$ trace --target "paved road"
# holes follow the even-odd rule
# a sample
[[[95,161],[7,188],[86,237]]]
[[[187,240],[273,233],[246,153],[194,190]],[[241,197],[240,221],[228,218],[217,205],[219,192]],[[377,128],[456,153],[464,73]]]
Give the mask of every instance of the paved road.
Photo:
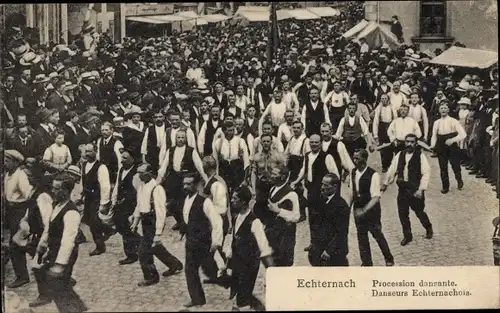
[[[427,203],[426,210],[434,226],[435,237],[431,240],[424,239],[425,231],[419,224],[418,219],[411,213],[414,236],[414,241],[405,247],[400,247],[401,229],[397,213],[396,201],[397,185],[390,186],[382,198],[383,218],[383,229],[395,259],[396,266],[425,266],[492,265],[491,235],[493,231],[491,220],[498,215],[498,203],[490,186],[483,181],[464,174],[465,189],[461,191],[456,190],[456,183],[452,181],[450,194],[442,195],[440,190],[439,170],[436,159],[430,159],[432,174],[428,192],[426,193]],[[118,262],[123,256],[120,235],[114,235],[107,243],[108,248],[106,253],[99,256],[89,257],[88,252],[94,248],[93,244],[85,243],[80,246],[80,254],[74,272],[74,276],[78,282],[75,288],[92,312],[129,311],[175,311],[183,309],[183,304],[189,301],[184,274],[160,280],[159,284],[147,287],[137,287],[137,282],[143,278],[138,263],[119,267]],[[228,299],[229,291],[213,285],[204,285],[208,303],[202,310],[231,310],[231,303]],[[308,266],[307,255],[302,249],[308,245],[309,233],[307,221],[298,225],[295,261],[295,266]],[[170,231],[165,231],[164,242],[170,251],[184,262],[184,241],[179,241],[179,235]],[[350,253],[349,260],[351,266],[359,266],[360,262],[355,227],[351,217],[349,240]],[[37,297],[36,284],[33,279],[32,283],[17,289],[20,295],[32,300]],[[372,252],[375,266],[384,266],[383,257],[374,240],[371,238]],[[264,301],[264,271],[262,267],[255,289],[255,294]],[[37,312],[56,312],[55,304],[51,304],[33,310]],[[7,282],[13,279],[10,263],[7,268]],[[370,163],[377,167],[380,163],[377,156],[370,159]],[[169,217],[166,229],[169,230],[174,221]],[[160,273],[167,268],[156,261]],[[84,229],[87,238],[91,238],[88,229]]]

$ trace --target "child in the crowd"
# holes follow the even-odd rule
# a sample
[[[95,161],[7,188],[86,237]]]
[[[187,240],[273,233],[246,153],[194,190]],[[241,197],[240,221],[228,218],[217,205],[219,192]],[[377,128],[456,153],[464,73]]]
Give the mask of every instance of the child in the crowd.
[[[464,129],[468,129],[466,125],[471,111],[468,109],[471,105],[471,101],[469,98],[463,97],[458,101],[459,108],[458,113],[458,119],[460,123]],[[458,143],[461,150],[461,165],[465,165],[469,163],[470,159],[467,153],[467,142],[465,138],[464,140],[462,140]]]

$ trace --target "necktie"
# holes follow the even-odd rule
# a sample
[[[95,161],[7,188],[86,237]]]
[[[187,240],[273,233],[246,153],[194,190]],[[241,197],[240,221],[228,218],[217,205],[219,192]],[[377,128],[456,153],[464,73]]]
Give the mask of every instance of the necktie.
[[[25,139],[21,139],[22,145],[25,146],[26,146],[27,142],[27,141],[26,137]]]

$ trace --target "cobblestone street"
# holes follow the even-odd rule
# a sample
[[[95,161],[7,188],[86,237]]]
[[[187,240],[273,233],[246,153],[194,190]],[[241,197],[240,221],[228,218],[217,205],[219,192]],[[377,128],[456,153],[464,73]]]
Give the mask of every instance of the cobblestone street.
[[[426,210],[433,224],[435,236],[432,240],[424,240],[425,231],[412,212],[411,217],[414,239],[408,246],[402,247],[399,243],[402,238],[400,223],[398,217],[396,203],[397,186],[392,185],[382,197],[383,221],[383,229],[395,259],[396,266],[425,266],[492,265],[491,237],[493,230],[491,220],[498,215],[498,203],[490,185],[463,172],[465,185],[464,190],[458,191],[452,178],[450,193],[442,196],[437,159],[429,158],[432,168],[431,180],[426,195]],[[122,266],[118,266],[118,260],[123,258],[121,238],[118,234],[108,240],[106,253],[90,258],[88,254],[94,247],[87,227],[84,231],[89,242],[80,245],[80,252],[73,276],[77,281],[75,288],[92,312],[131,311],[177,311],[183,309],[183,304],[189,301],[184,273],[166,279],[162,277],[157,285],[146,287],[137,287],[137,283],[142,279],[142,274],[138,263]],[[198,310],[230,310],[232,305],[228,299],[229,291],[213,285],[204,285],[208,304]],[[308,244],[309,238],[308,221],[299,224],[297,231],[297,241],[295,253],[295,266],[308,266],[307,255],[303,250]],[[184,240],[180,241],[179,234],[170,230],[174,220],[168,217],[163,242],[172,253],[184,262]],[[351,216],[349,239],[350,252],[348,257],[351,266],[360,266],[355,226]],[[30,301],[36,298],[37,294],[36,284],[33,277],[31,283],[16,290],[21,295]],[[373,258],[375,266],[384,266],[384,260],[376,242],[371,240]],[[254,293],[264,301],[264,271],[262,267]],[[57,307],[53,304],[35,308],[34,312],[55,312]],[[7,281],[13,280],[11,263],[7,267]],[[160,273],[166,269],[157,259],[156,264]],[[379,164],[378,157],[371,159],[371,164]],[[344,191],[348,189],[347,184],[343,184]]]

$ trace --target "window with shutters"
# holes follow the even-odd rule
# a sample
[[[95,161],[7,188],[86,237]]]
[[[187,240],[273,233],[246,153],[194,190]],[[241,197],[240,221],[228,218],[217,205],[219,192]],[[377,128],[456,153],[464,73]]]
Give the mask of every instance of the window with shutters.
[[[420,1],[420,37],[446,37],[446,1],[442,0],[438,0],[436,1]]]

